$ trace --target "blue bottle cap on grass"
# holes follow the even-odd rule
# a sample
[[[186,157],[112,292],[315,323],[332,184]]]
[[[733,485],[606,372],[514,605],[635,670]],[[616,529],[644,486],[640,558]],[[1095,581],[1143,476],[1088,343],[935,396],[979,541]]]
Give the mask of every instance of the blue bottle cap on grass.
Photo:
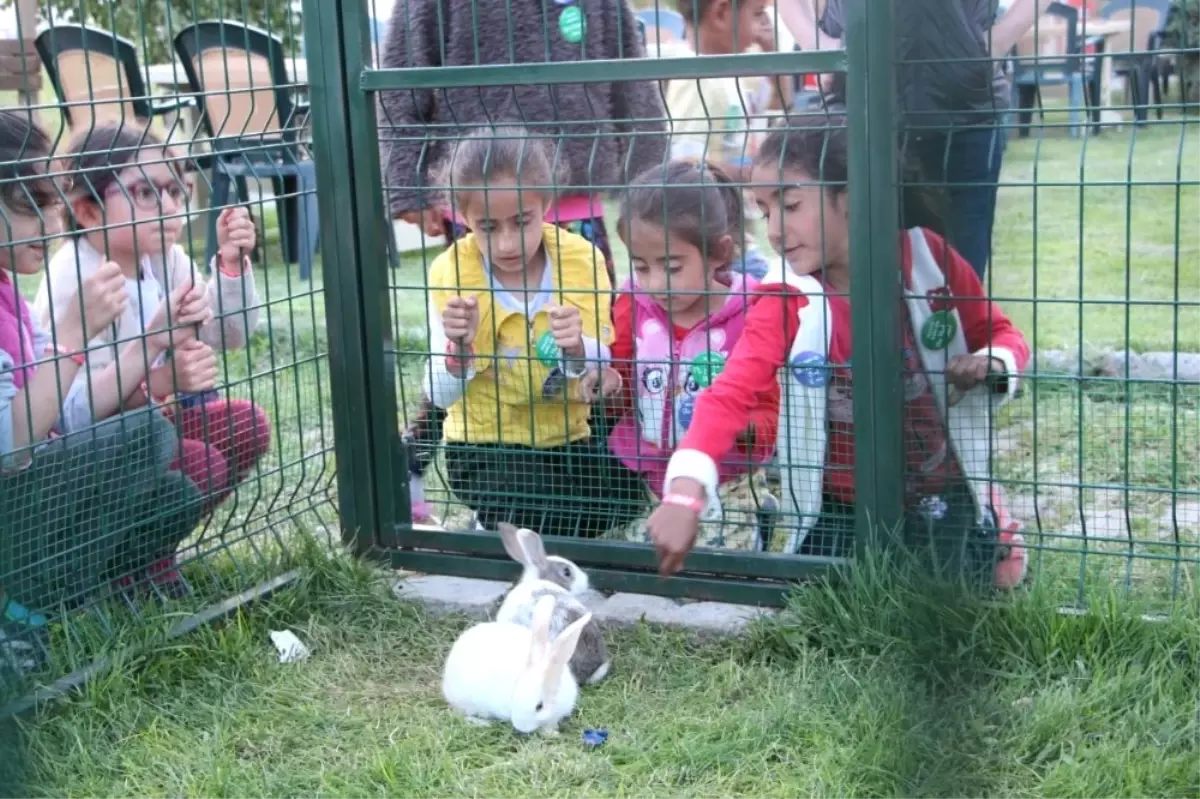
[[[583,733],[583,742],[585,746],[592,747],[597,747],[605,743],[608,737],[608,731],[601,729],[586,729]]]

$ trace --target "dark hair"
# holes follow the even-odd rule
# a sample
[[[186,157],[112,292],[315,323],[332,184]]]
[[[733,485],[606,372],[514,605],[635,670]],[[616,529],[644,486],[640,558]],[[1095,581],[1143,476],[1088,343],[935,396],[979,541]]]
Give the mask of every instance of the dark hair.
[[[791,116],[770,131],[762,143],[754,159],[755,166],[798,171],[823,185],[827,191],[838,195],[848,189],[848,143],[847,120],[841,108],[830,113],[817,112]],[[945,225],[940,212],[942,193],[927,186],[920,169],[914,163],[901,163],[900,228],[923,227],[945,236]]]
[[[53,144],[45,132],[33,121],[31,112],[0,111],[0,202],[6,210],[19,213],[34,214],[61,201],[63,185],[53,175],[50,166]]]
[[[448,201],[465,189],[485,189],[502,179],[515,179],[521,188],[554,197],[556,185],[566,181],[566,164],[559,161],[546,139],[535,137],[525,128],[513,126],[491,128],[478,128],[468,132],[456,142],[449,155],[435,172],[436,180]]]
[[[114,122],[97,126],[74,137],[68,148],[67,164],[73,175],[73,199],[87,199],[101,205],[109,188],[117,182],[120,172],[137,161],[141,152],[148,147],[162,151],[163,159],[175,172],[177,177],[183,179],[183,173],[194,170],[194,164],[182,158],[158,135],[143,127],[121,122]]]
[[[618,226],[619,235],[626,241],[629,224],[634,220],[664,227],[672,238],[682,240],[709,256],[718,254],[721,238],[735,235],[744,220],[744,208],[741,189],[718,166],[693,159],[679,159],[649,169],[634,180],[622,196]]]
[[[688,25],[696,26],[716,1],[717,0],[676,0],[676,9]]]

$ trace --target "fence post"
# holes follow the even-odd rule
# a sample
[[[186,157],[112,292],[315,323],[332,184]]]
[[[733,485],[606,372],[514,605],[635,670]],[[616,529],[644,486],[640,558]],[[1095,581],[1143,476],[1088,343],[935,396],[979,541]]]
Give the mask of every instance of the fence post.
[[[903,391],[898,340],[901,281],[898,260],[898,189],[896,111],[892,30],[892,0],[845,0],[845,47],[848,55],[847,108],[849,155],[851,288],[855,436],[856,541],[860,555],[877,545],[880,531],[898,529],[904,517],[904,466],[902,425]]]
[[[397,427],[393,381],[386,376],[384,353],[390,330],[386,284],[386,246],[383,237],[391,226],[383,223],[374,112],[358,81],[367,62],[364,0],[304,0],[303,12],[306,49],[311,85],[312,122],[321,222],[321,243],[338,477],[339,509],[344,541],[359,555],[377,545],[380,536],[390,535],[396,521],[394,504],[406,496],[408,482],[391,480],[392,458],[388,443]],[[399,497],[392,487],[400,482]]]

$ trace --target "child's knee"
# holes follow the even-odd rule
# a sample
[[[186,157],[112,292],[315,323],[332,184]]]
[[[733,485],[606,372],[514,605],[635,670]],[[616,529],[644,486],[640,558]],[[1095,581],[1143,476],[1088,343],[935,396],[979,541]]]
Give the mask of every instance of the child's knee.
[[[180,442],[178,464],[179,470],[191,480],[204,496],[210,498],[223,495],[229,487],[230,476],[228,463],[225,457],[214,447],[194,439],[185,439]]]
[[[269,448],[271,439],[271,430],[269,417],[264,409],[248,400],[229,400],[230,415],[233,420],[234,438],[239,453],[245,450],[256,459],[265,455]]]

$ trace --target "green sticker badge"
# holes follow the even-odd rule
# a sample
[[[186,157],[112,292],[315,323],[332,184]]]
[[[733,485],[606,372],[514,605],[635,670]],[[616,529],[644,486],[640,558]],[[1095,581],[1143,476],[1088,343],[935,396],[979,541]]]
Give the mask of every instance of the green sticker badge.
[[[538,359],[545,365],[552,368],[556,366],[560,359],[560,354],[558,345],[551,333],[547,331],[538,340],[535,348]]]
[[[942,310],[931,315],[922,326],[920,334],[922,343],[925,348],[931,350],[943,350],[947,348],[958,332],[958,322],[952,311]]]
[[[586,32],[586,20],[580,8],[574,4],[563,9],[559,17],[559,26],[560,32],[564,39],[571,43],[579,43],[583,38]]]
[[[719,352],[707,351],[692,359],[689,375],[700,388],[707,388],[724,369],[726,362],[725,356]]]

